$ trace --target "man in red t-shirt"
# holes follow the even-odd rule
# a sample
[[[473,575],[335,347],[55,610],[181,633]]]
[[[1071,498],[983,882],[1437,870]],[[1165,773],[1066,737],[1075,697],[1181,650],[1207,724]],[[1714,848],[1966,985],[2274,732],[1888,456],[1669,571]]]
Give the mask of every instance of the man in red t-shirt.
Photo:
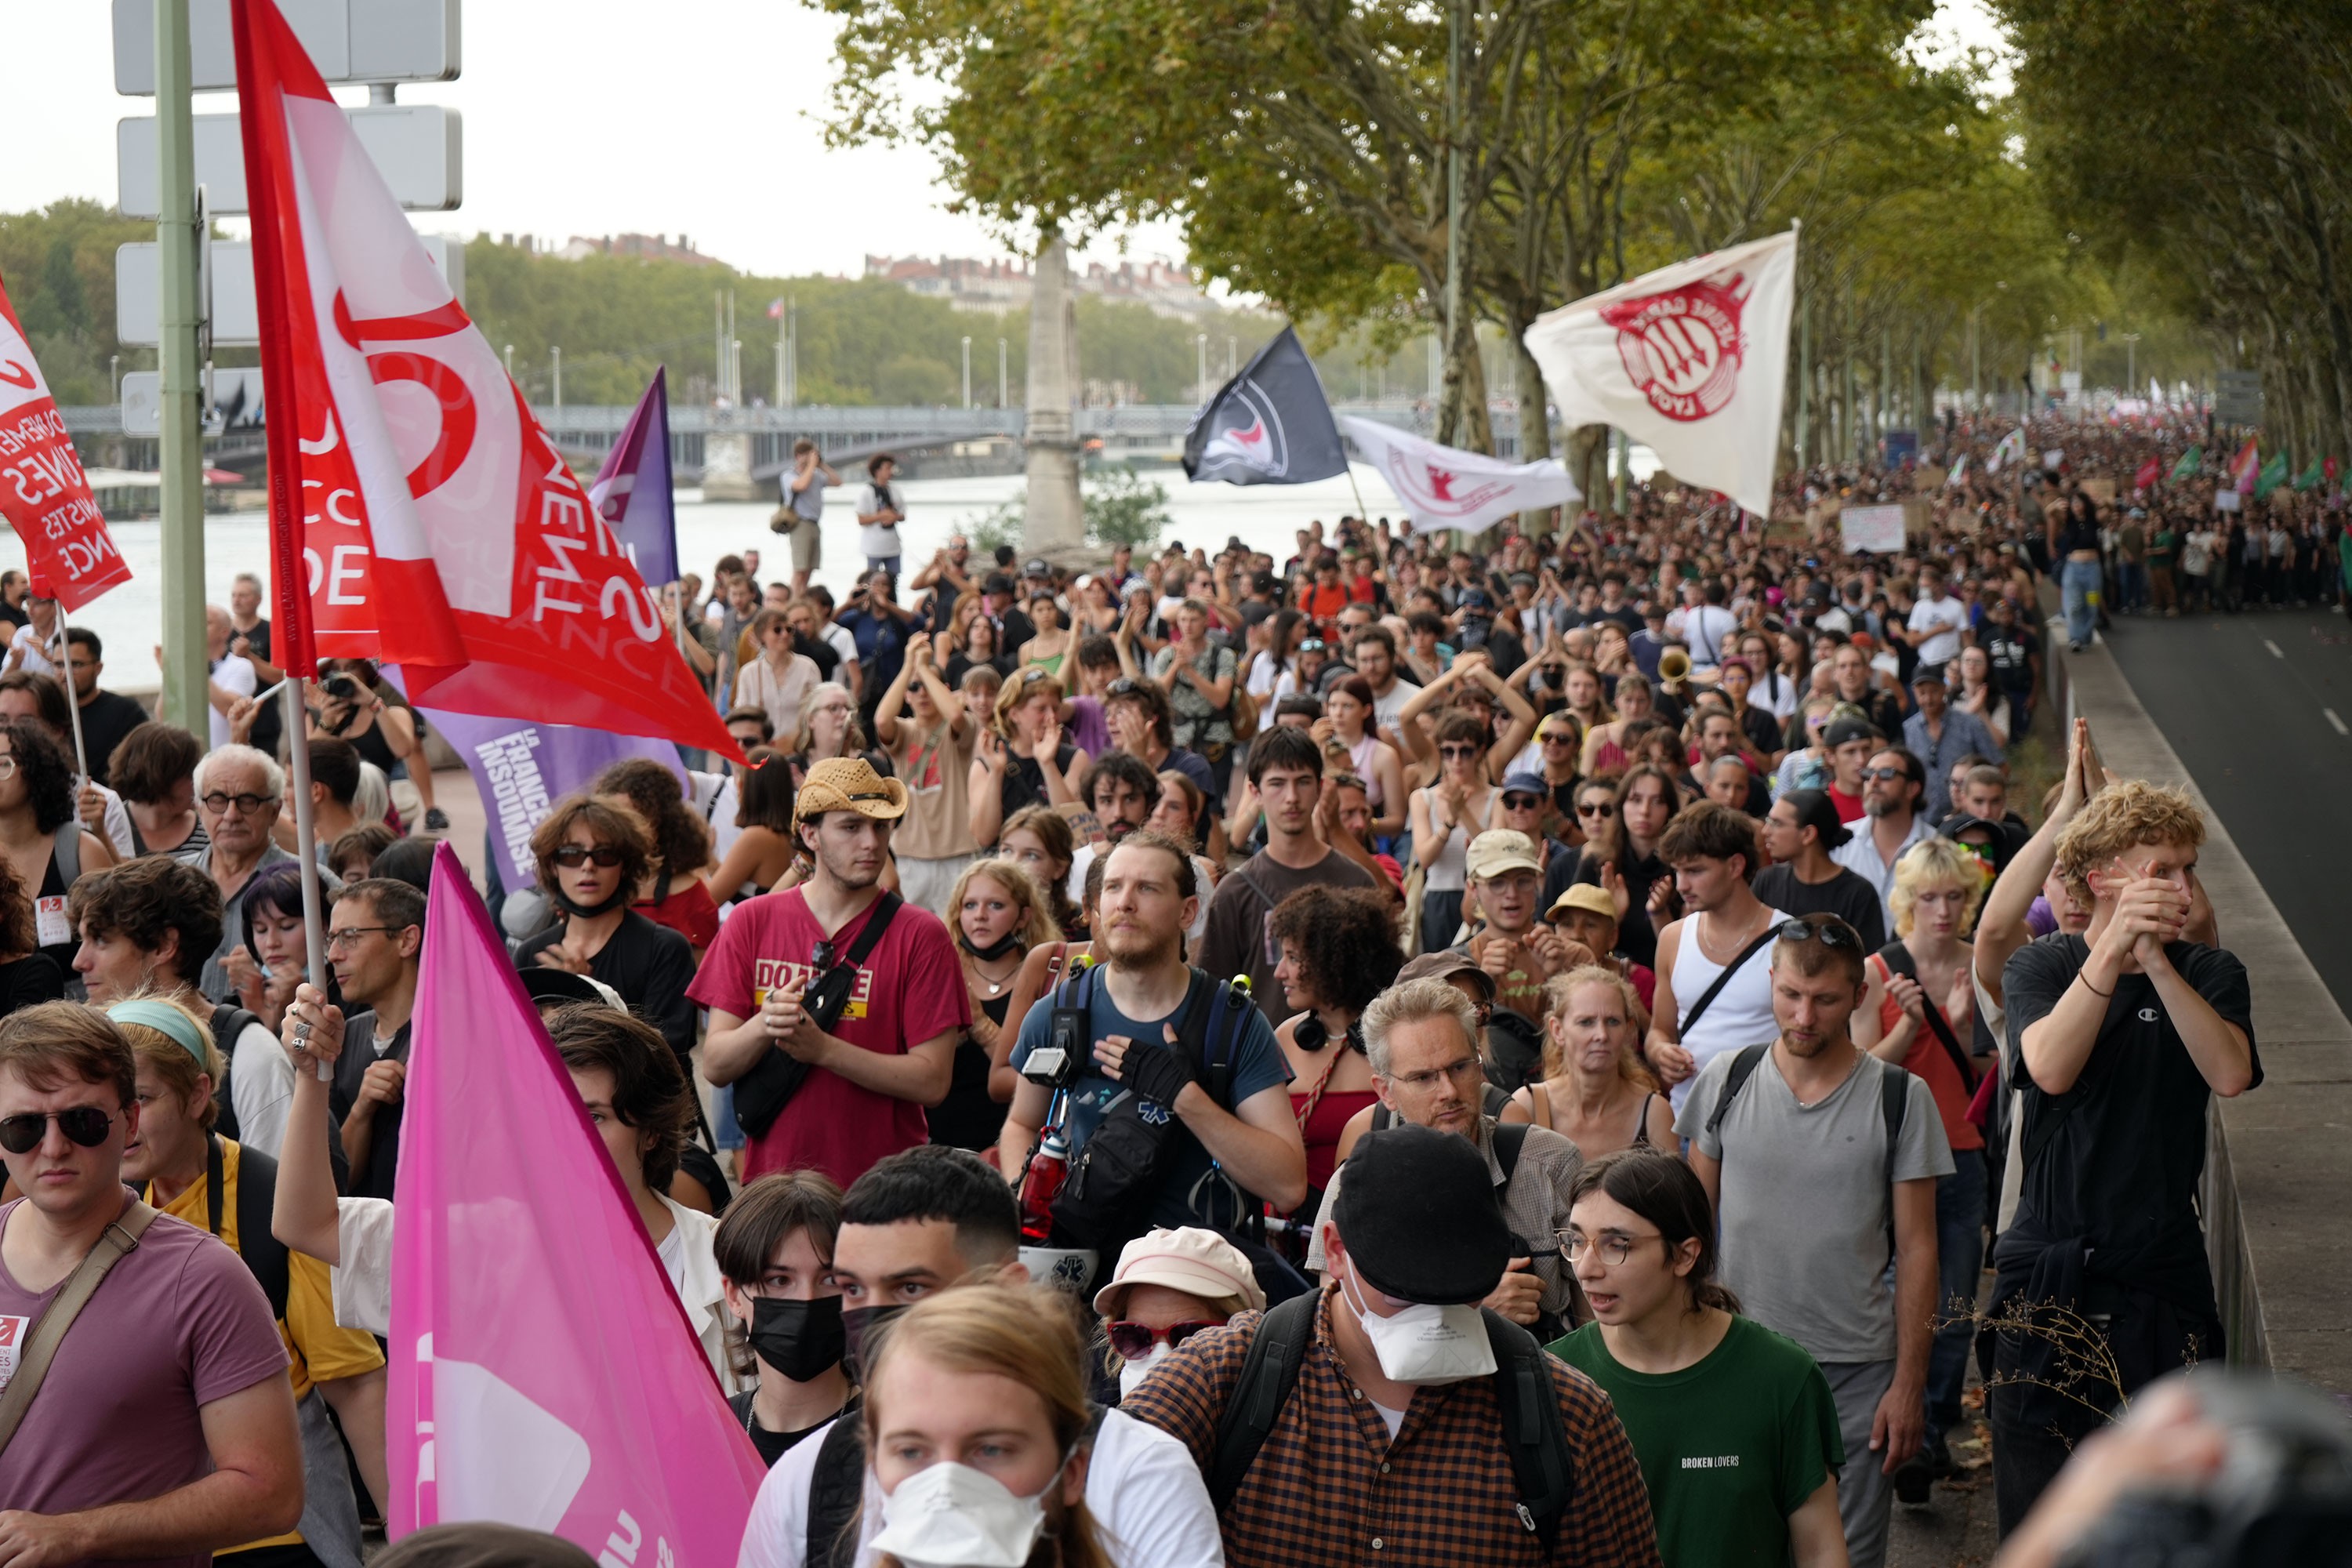
[[[1825,791],[1842,823],[1852,823],[1864,816],[1862,773],[1873,752],[1884,742],[1878,731],[1863,720],[1849,717],[1833,720],[1823,729],[1822,741],[1832,766],[1832,777]]]
[[[900,905],[882,938],[857,967],[847,1003],[831,1031],[822,1029],[803,1005],[803,992],[826,966],[846,962],[880,896],[879,879],[895,823],[908,806],[904,783],[881,777],[861,758],[818,762],[798,794],[793,831],[814,858],[815,874],[801,887],[755,899],[737,910],[709,950],[688,994],[710,1009],[703,1071],[713,1084],[730,1084],[753,1070],[771,1049],[781,1049],[813,1069],[767,1131],[749,1142],[742,1175],[747,1182],[772,1172],[814,1167],[845,1188],[879,1159],[929,1140],[923,1107],[940,1102],[949,1090],[954,1047],[972,1018],[968,994],[951,941],[938,916],[911,905]]]

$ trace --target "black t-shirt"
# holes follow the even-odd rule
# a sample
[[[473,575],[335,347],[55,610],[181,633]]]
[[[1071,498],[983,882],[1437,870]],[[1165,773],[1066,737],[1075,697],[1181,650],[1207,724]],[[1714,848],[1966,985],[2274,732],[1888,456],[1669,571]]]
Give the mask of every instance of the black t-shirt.
[[[792,639],[794,651],[811,658],[818,667],[821,680],[834,681],[840,664],[840,655],[833,646],[821,638],[810,639],[796,636]]]
[[[374,1049],[376,1027],[373,1010],[361,1010],[347,1016],[343,1035],[344,1047],[336,1066],[334,1081],[330,1088],[331,1124],[339,1129],[352,1110],[368,1068],[379,1060],[407,1061],[410,1043],[410,1025],[404,1024],[381,1054]],[[351,1173],[345,1195],[376,1197],[390,1201],[394,1196],[404,1100],[374,1106],[367,1164]]]
[[[47,952],[37,952],[0,965],[0,1016],[5,1016],[25,1007],[62,999],[65,994],[65,973]]]
[[[1646,908],[1651,888],[1658,879],[1672,876],[1664,863],[1654,854],[1629,864],[1621,859],[1619,868],[1631,901],[1620,927],[1618,952],[1641,965],[1655,967],[1656,934]],[[1589,847],[1572,862],[1555,862],[1548,880],[1544,908],[1548,909],[1570,884],[1601,886],[1601,863]]]
[[[2194,1200],[2205,1159],[2210,1089],[2147,974],[2119,975],[2096,1041],[2074,1086],[2063,1094],[2048,1094],[2032,1083],[2020,1044],[2026,1028],[2046,1017],[2088,960],[2089,945],[2082,936],[2052,932],[2012,954],[2003,970],[2007,1060],[2024,1101],[2018,1131],[2029,1154],[2023,1172],[2017,1223],[2054,1237],[2080,1237],[2119,1267],[2133,1257],[2164,1257],[2203,1249]],[[2243,963],[2225,950],[2177,942],[2165,949],[2173,968],[2222,1018],[2244,1031],[2252,1048],[2249,980]],[[2252,1056],[2252,1084],[2263,1079],[2258,1052]]]
[[[856,1405],[856,1400],[842,1412],[805,1428],[783,1433],[772,1432],[758,1424],[751,1411],[756,1390],[746,1390],[729,1397],[729,1403],[736,1419],[742,1422],[764,1465],[772,1468],[789,1450],[848,1413]]]
[[[1790,864],[1770,866],[1758,874],[1751,887],[1755,895],[1763,904],[1794,917],[1822,912],[1839,917],[1855,929],[1865,952],[1874,952],[1885,942],[1884,907],[1874,885],[1849,868],[1840,866],[1832,879],[1812,885],[1799,879]]]
[[[1772,713],[1751,703],[1742,710],[1739,719],[1740,727],[1749,744],[1769,761],[1772,753],[1784,748],[1780,723]]]
[[[79,720],[91,773],[99,783],[110,783],[110,762],[114,750],[130,731],[150,718],[146,710],[135,699],[100,689],[80,710]]]
[[[968,1035],[958,1045],[951,1061],[951,1080],[946,1098],[926,1112],[931,1142],[975,1151],[993,1150],[1010,1106],[994,1100],[988,1092],[991,1049]],[[978,1009],[1001,1028],[1004,1025],[1011,999],[1010,990],[981,1002]]]
[[[2039,638],[2035,633],[2021,625],[2004,628],[1989,621],[1979,628],[1979,638],[1990,662],[1993,683],[2004,690],[2030,689],[2033,681],[2031,660],[2039,651]]]
[[[658,1028],[690,1073],[688,1058],[694,1042],[696,1008],[685,992],[697,969],[690,944],[683,935],[630,910],[604,947],[590,960],[590,975],[615,990],[633,1014]],[[519,971],[534,967],[537,953],[561,942],[564,929],[560,923],[532,936],[520,948],[515,961]]]

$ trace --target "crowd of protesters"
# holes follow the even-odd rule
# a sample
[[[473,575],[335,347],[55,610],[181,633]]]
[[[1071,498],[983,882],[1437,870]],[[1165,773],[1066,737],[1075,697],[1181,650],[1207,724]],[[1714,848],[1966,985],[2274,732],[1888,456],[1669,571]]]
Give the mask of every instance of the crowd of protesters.
[[[892,466],[877,458],[857,501],[869,571],[839,600],[813,578],[824,464],[799,454],[777,515],[790,572],[730,554],[668,603],[745,762],[708,770],[626,762],[553,805],[532,836],[533,885],[487,888],[517,964],[743,1430],[768,1465],[741,1564],[1881,1563],[1893,1507],[1989,1464],[2004,1530],[2019,1525],[2083,1436],[2147,1381],[2225,1351],[2194,1200],[2209,1101],[2259,1084],[2246,982],[2196,877],[2204,823],[2185,795],[2106,773],[2087,730],[2042,712],[2046,585],[2083,645],[2101,615],[2342,602],[2341,511],[2294,489],[2219,510],[2206,478],[2132,485],[2150,457],[2174,472],[2186,426],[2034,426],[2018,463],[1991,425],[1948,426],[1923,463],[1791,474],[1781,515],[1744,524],[1714,496],[1637,485],[1627,507],[1460,545],[1353,517],[1298,531],[1296,552],[1118,550],[1081,569],[949,545],[908,572]],[[0,1117],[13,1206],[0,1211],[0,1568],[128,1557],[355,1568],[383,1501],[383,1354],[402,1110],[436,807],[419,717],[366,665],[337,665],[297,739],[285,734],[257,584],[243,583],[215,638],[211,737],[124,714],[83,631],[69,666],[34,615],[0,689]],[[310,986],[286,757],[305,745],[329,910],[325,990]],[[1900,553],[1850,557],[1833,545],[1843,508],[1916,496],[1921,526]],[[2009,752],[2036,733],[2066,770],[2044,798],[2014,797]],[[11,1438],[5,1382],[37,1363],[40,1393]],[[89,776],[78,778],[67,702],[80,704]],[[1986,1367],[1985,1428],[1970,1419],[1969,1359]]]

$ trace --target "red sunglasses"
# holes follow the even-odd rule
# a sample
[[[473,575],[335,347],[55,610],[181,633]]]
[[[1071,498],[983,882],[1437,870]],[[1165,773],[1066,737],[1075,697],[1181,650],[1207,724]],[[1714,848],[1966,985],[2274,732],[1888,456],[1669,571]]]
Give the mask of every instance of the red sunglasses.
[[[1223,1322],[1212,1321],[1185,1321],[1159,1329],[1133,1321],[1112,1321],[1104,1325],[1109,1344],[1119,1356],[1130,1362],[1143,1360],[1150,1354],[1155,1344],[1164,1341],[1172,1350],[1180,1347],[1192,1336],[1203,1331],[1224,1326]]]

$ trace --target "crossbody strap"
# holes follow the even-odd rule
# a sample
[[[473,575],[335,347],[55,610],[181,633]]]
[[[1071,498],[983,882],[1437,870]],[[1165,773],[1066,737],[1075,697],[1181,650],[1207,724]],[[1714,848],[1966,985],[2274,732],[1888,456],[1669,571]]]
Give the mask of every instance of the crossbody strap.
[[[1713,983],[1698,998],[1679,1023],[1678,1033],[1687,1039],[1688,1032],[1696,1026],[1706,1011],[1747,963],[1777,938],[1780,922],[1775,921],[1748,944],[1727,963],[1723,966]],[[1697,942],[1695,925],[1690,934],[1693,944]]]
[[[157,1215],[155,1209],[134,1197],[116,1221],[107,1226],[54,1300],[37,1321],[25,1344],[16,1370],[0,1396],[0,1452],[5,1450],[23,1421],[67,1332],[115,1263],[138,1247],[140,1238]]]
[[[1979,1076],[1965,1048],[1961,1046],[1937,1002],[1923,994],[1923,1014],[1927,1026],[1941,1046],[1958,1071],[1966,1092],[1974,1094]],[[1875,955],[1892,973],[1898,973],[1917,984],[1917,971],[1906,947],[1898,940],[1885,946]]]

